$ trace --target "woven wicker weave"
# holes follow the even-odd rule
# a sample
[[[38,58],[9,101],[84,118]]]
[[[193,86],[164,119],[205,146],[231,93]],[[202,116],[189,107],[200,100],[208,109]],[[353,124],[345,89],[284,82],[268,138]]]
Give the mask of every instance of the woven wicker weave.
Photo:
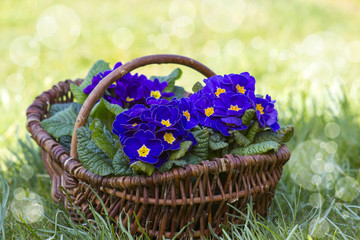
[[[27,128],[34,139],[42,149],[42,158],[44,165],[52,180],[52,197],[56,203],[62,202],[74,219],[78,219],[61,189],[65,189],[74,204],[89,218],[93,217],[88,205],[93,204],[96,211],[102,212],[103,208],[99,200],[87,185],[91,186],[97,193],[103,201],[110,216],[117,221],[127,224],[128,219],[124,213],[119,220],[120,212],[128,213],[132,233],[141,232],[135,220],[134,212],[139,220],[142,228],[146,230],[150,237],[171,237],[178,233],[188,223],[192,223],[181,236],[186,238],[190,236],[198,237],[202,235],[209,236],[210,232],[209,224],[217,234],[221,232],[220,224],[229,221],[239,224],[240,218],[233,217],[237,214],[235,209],[244,210],[251,196],[255,212],[261,215],[266,215],[277,184],[281,176],[283,167],[290,157],[290,152],[284,144],[277,153],[251,156],[234,156],[230,154],[211,160],[202,161],[197,165],[190,165],[162,173],[156,172],[151,176],[121,177],[102,177],[90,172],[83,167],[74,154],[70,154],[41,127],[40,122],[49,116],[48,111],[51,104],[74,101],[68,85],[73,82],[68,80],[59,83],[37,97],[27,111]],[[194,59],[190,64],[182,57],[176,56],[177,60],[162,59],[159,63],[175,62],[192,67],[208,76],[213,75],[210,69],[193,67]],[[88,100],[83,105],[92,107]],[[82,80],[78,79],[74,83],[79,85]],[[126,74],[123,70],[117,73]],[[116,75],[109,77],[115,79]],[[229,207],[229,203],[235,208]]]

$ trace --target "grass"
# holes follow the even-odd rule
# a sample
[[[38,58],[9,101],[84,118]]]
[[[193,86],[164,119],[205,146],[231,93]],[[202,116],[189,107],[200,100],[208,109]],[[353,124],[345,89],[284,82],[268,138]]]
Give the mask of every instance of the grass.
[[[0,128],[0,231],[3,239],[132,239],[125,227],[119,236],[107,220],[94,213],[95,218],[90,224],[76,225],[63,208],[53,204],[50,196],[51,182],[42,164],[40,150],[25,132],[25,111],[36,96],[56,83],[68,78],[84,77],[89,67],[100,58],[113,64],[120,60],[124,62],[143,55],[158,53],[176,53],[197,59],[219,74],[248,71],[257,79],[257,93],[268,93],[277,100],[277,106],[282,124],[295,124],[296,133],[288,145],[293,156],[285,167],[267,218],[255,218],[250,211],[238,214],[247,221],[243,226],[226,225],[222,237],[212,236],[216,239],[358,239],[360,234],[360,140],[360,118],[358,111],[360,104],[360,86],[359,49],[355,47],[360,36],[355,23],[360,21],[360,4],[356,1],[295,0],[290,2],[285,0],[268,1],[258,0],[246,1],[246,9],[233,3],[218,6],[214,3],[207,6],[203,1],[164,1],[160,4],[149,1],[134,0],[115,4],[112,0],[96,1],[61,1],[68,9],[61,19],[77,20],[70,15],[73,10],[81,22],[81,33],[72,46],[63,49],[55,48],[40,39],[42,27],[50,34],[55,28],[41,26],[41,14],[59,4],[57,0],[21,1],[1,0],[0,5],[0,27],[2,34],[0,41],[0,73],[0,110],[2,117]],[[130,47],[118,47],[124,38],[116,34],[119,28],[126,28],[132,32],[134,39]],[[190,90],[193,82],[203,78],[198,74],[185,70],[181,85]],[[174,66],[150,66],[138,72],[157,75],[171,71]],[[53,38],[65,44],[74,37],[59,27]],[[226,18],[233,15],[239,16],[239,11],[244,17],[243,22],[228,32],[223,32],[224,28],[236,24],[237,18]],[[21,42],[14,48],[17,38],[23,36],[35,37],[32,47],[27,42]],[[18,9],[28,9],[19,15]],[[216,12],[212,12],[211,6],[216,6]],[[144,233],[140,238],[147,239]]]

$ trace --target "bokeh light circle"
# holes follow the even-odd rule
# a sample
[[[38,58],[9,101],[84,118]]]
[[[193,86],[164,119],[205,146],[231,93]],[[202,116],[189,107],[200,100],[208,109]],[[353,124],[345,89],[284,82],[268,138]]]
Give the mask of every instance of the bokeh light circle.
[[[36,68],[39,66],[40,62],[39,58],[40,52],[40,47],[37,41],[34,37],[28,36],[21,36],[16,38],[15,38],[10,45],[9,50],[10,59],[16,64],[23,67],[27,67]]]
[[[221,50],[221,48],[219,44],[216,40],[209,40],[204,44],[203,48],[203,52],[206,56],[211,57],[216,57],[220,54]]]
[[[329,154],[326,150],[326,148],[322,148],[321,145],[322,141],[316,140],[310,140],[302,143],[297,146],[293,151],[291,161],[286,165],[288,166],[287,170],[294,182],[303,187],[307,190],[312,191],[325,189],[329,188],[328,182],[326,177],[330,169],[333,173],[336,166],[337,154]]]
[[[118,28],[113,32],[112,39],[114,45],[121,50],[125,50],[130,48],[132,45],[134,41],[134,35],[130,29],[126,28]]]
[[[20,168],[19,173],[20,177],[21,177],[26,180],[28,180],[32,178],[34,174],[34,169],[29,165],[24,165]]]
[[[14,93],[21,93],[24,88],[25,80],[24,76],[22,74],[18,73],[14,73],[14,74],[9,75],[6,80],[6,83],[7,89]]]
[[[21,221],[20,216],[27,223],[34,223],[40,221],[44,214],[44,208],[42,204],[41,203],[41,199],[37,194],[33,193],[29,193],[29,197],[27,197],[16,199],[16,198],[11,202],[10,207],[10,211],[13,215],[13,216],[17,221]]]
[[[26,198],[26,194],[24,188],[19,188],[21,187],[17,188],[16,188],[13,193],[15,199],[18,200],[22,200]]]
[[[338,124],[334,122],[330,122],[328,123],[327,123],[324,129],[324,131],[325,135],[329,138],[333,138],[331,139],[338,137],[340,133],[340,128]]]
[[[360,61],[360,41],[352,41],[346,45],[345,54],[347,58],[350,62],[359,63]]]
[[[324,203],[324,198],[320,192],[315,193],[311,194],[310,199],[309,197],[309,202],[312,207],[316,208],[320,208]]]
[[[313,233],[312,236],[315,237],[320,238],[324,238],[329,231],[330,230],[330,226],[328,222],[324,219],[314,219],[310,222],[309,227],[309,231]]]
[[[342,178],[336,181],[335,192],[335,197],[336,197],[343,200],[344,201],[350,202],[357,198],[359,194],[359,190],[358,192],[359,186],[359,182],[355,179],[349,176],[345,176],[347,177],[342,177]],[[358,189],[355,188],[357,187]]]
[[[251,40],[251,44],[254,49],[259,49],[263,48],[265,43],[263,38],[259,37],[261,36],[257,36],[255,37]]]
[[[229,55],[233,56],[237,56],[241,54],[243,52],[244,46],[242,42],[240,40],[236,39],[231,39],[226,45],[226,51]]]
[[[214,0],[202,0],[201,9],[201,13],[202,19],[206,26],[210,29],[217,32],[225,33],[230,32],[236,29],[241,25],[244,20],[246,16],[246,2],[243,0],[226,0],[222,1]]]
[[[310,56],[316,56],[321,54],[324,49],[324,41],[322,37],[318,34],[310,34],[312,35],[308,35],[304,40],[301,46],[302,49],[301,50],[306,54]]]
[[[327,143],[326,144],[325,150],[330,154],[335,154],[337,152],[338,148],[338,144],[334,141],[330,141]]]
[[[55,5],[48,8],[42,12],[37,22],[36,28],[37,30],[37,37],[39,41],[47,47],[53,49],[58,50],[62,50],[67,49],[72,46],[76,43],[81,33],[82,28],[81,21],[77,13],[72,9],[66,6],[62,5]]]
[[[174,35],[180,38],[185,39],[190,37],[194,32],[195,27],[192,19],[186,16],[180,16],[174,20],[172,27],[172,31]]]
[[[196,10],[194,5],[191,1],[187,0],[174,0],[170,5],[168,11],[169,18],[173,20],[179,17],[184,16],[185,16],[191,19],[194,19],[196,15]]]
[[[160,34],[155,37],[155,44],[158,49],[166,49],[170,46],[171,42],[171,41],[168,35],[166,34]]]

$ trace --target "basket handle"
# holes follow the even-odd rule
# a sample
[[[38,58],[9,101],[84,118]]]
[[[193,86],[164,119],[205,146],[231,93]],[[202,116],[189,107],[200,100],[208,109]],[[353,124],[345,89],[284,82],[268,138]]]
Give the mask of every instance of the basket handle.
[[[187,66],[196,70],[204,75],[204,76],[209,77],[216,75],[214,72],[204,65],[190,58],[178,55],[158,54],[160,55],[151,55],[140,57],[126,63],[113,71],[103,79],[99,83],[90,94],[87,98],[82,107],[77,117],[74,128],[72,138],[70,155],[76,159],[78,158],[77,153],[77,140],[76,129],[84,126],[92,109],[96,103],[98,101],[109,86],[118,79],[122,77],[129,72],[137,68],[148,65],[153,64],[173,63],[182,65]]]

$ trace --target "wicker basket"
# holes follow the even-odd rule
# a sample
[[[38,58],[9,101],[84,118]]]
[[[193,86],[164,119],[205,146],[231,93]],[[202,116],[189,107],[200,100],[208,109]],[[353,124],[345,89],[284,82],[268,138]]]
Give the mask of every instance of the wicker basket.
[[[70,154],[41,127],[40,122],[49,116],[48,109],[52,104],[74,101],[69,86],[72,81],[68,80],[57,84],[47,91],[38,96],[27,110],[27,129],[38,144],[42,149],[42,157],[43,163],[52,180],[52,196],[55,203],[63,202],[74,219],[78,219],[63,192],[64,188],[70,196],[72,202],[89,218],[93,217],[88,205],[93,204],[96,211],[103,212],[102,205],[96,196],[87,185],[91,186],[105,203],[109,216],[127,226],[128,219],[124,213],[119,220],[120,213],[125,211],[129,216],[132,235],[141,231],[134,218],[135,213],[142,227],[150,237],[174,237],[186,224],[193,222],[180,236],[187,237],[210,236],[209,224],[215,233],[221,233],[220,225],[230,221],[238,224],[240,218],[233,217],[236,213],[235,209],[243,211],[252,196],[254,211],[262,216],[266,215],[277,184],[281,176],[283,167],[290,157],[290,152],[284,144],[277,153],[251,156],[234,156],[230,154],[201,162],[197,165],[189,165],[162,173],[156,172],[151,176],[119,177],[103,177],[92,173],[83,167],[77,159],[76,148],[76,136],[73,140]],[[74,131],[85,123],[91,109],[108,86],[114,81],[137,67],[155,63],[175,63],[185,65],[195,69],[208,77],[215,74],[203,65],[191,59],[173,55],[154,55],[139,58],[129,62],[118,68],[101,81],[85,102],[79,114]],[[74,83],[79,85],[82,80],[78,79]]]

